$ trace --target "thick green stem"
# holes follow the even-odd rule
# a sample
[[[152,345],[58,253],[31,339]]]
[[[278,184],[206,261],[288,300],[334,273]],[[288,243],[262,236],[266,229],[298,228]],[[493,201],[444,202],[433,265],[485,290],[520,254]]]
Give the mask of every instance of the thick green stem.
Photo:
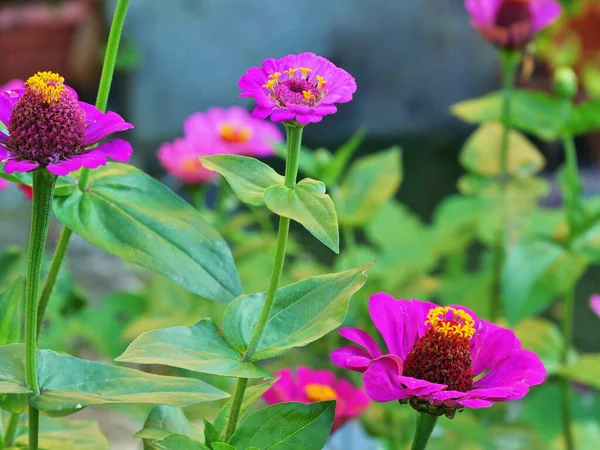
[[[29,404],[28,413],[28,419],[29,441],[29,450],[38,450],[39,430],[39,412],[36,408]]]
[[[501,282],[506,250],[506,236],[508,227],[507,194],[509,155],[509,146],[511,126],[511,101],[518,68],[521,58],[521,53],[504,49],[500,54],[503,86],[502,119],[503,130],[500,153],[500,172],[499,176],[500,198],[500,209],[501,221],[494,249],[492,272],[492,280],[490,302],[490,317],[492,322],[497,320],[501,312]]]
[[[25,293],[25,365],[27,386],[34,395],[39,395],[40,391],[37,377],[36,360],[38,297],[43,259],[51,213],[54,190],[57,177],[46,170],[42,169],[33,172],[33,194],[31,228],[29,242],[27,273]],[[37,434],[36,421],[30,419],[30,449],[37,450]],[[34,410],[30,407],[30,413]]]
[[[12,413],[10,417],[7,429],[4,438],[4,445],[8,448],[14,445],[14,440],[20,418],[20,414]]]
[[[269,318],[273,306],[283,270],[290,224],[290,218],[280,217],[279,224],[275,258],[269,284],[265,298],[265,302],[259,316],[247,349],[244,354],[243,361],[249,361],[258,347]],[[291,189],[295,188],[298,171],[300,151],[303,127],[290,125],[286,125],[287,147],[287,152],[285,178],[285,186]],[[232,402],[232,407],[228,417],[224,437],[227,442],[235,430],[240,414],[241,407],[248,380],[242,378],[238,380]]]
[[[415,431],[412,444],[411,446],[411,450],[422,450],[426,449],[427,444],[432,433],[435,427],[438,417],[423,413],[417,413],[415,425]]]

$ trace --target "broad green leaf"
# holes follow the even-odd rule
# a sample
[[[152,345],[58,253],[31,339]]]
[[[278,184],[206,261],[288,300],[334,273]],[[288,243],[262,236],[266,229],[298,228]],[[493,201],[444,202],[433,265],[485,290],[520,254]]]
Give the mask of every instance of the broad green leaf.
[[[573,135],[587,134],[596,131],[600,128],[600,99],[594,99],[577,105],[573,105],[571,112],[571,117],[569,122],[568,131]]]
[[[562,101],[543,92],[519,89],[513,92],[511,100],[510,121],[512,127],[532,134],[546,141],[551,141],[558,138],[566,125],[568,117],[568,111],[563,108]],[[467,122],[477,124],[494,121],[502,121],[502,110],[503,96],[502,92],[493,92],[482,97],[457,103],[451,107],[452,113]]]
[[[484,200],[476,197],[468,197],[460,195],[452,195],[444,199],[438,206],[435,212],[434,219],[434,230],[432,246],[435,252],[441,254],[450,253],[456,251],[463,251],[464,247],[475,238],[479,222],[488,213],[488,209]]]
[[[142,429],[132,437],[147,440],[161,440],[172,434],[179,434],[188,436],[193,439],[198,441],[202,440],[203,435],[199,428],[191,423],[180,408],[162,405],[156,405],[150,411]]]
[[[0,346],[19,342],[21,331],[20,309],[24,299],[24,280],[19,278],[5,288],[4,292],[0,292]]]
[[[331,199],[325,192],[325,183],[310,179],[303,179],[292,189],[279,185],[272,186],[266,191],[264,200],[267,207],[276,214],[289,218],[301,224],[316,238],[335,252],[339,253],[339,233],[337,217],[334,205]]]
[[[533,351],[540,357],[547,371],[551,374],[557,371],[561,364],[560,358],[563,346],[563,339],[559,329],[552,323],[546,320],[538,318],[528,318],[517,325],[514,330],[521,342],[523,348]]]
[[[527,317],[543,311],[555,297],[569,290],[587,268],[587,261],[582,257],[576,254],[570,253],[563,247],[552,242],[539,240],[521,240],[508,250],[502,278],[502,296],[505,313],[509,322],[513,325]]]
[[[110,447],[107,439],[102,433],[97,423],[92,421],[57,419],[50,418],[45,416],[40,416],[39,443],[39,448],[46,450],[108,450]],[[26,447],[29,441],[26,427],[19,429],[14,443],[19,447]]]
[[[220,432],[208,421],[205,419],[203,420],[204,428],[204,442],[207,446],[211,446],[213,442],[219,441],[221,439]]]
[[[227,398],[227,394],[199,380],[154,375],[136,370],[87,361],[45,350],[41,350],[38,354],[37,362],[38,376],[41,394],[30,398],[31,404],[42,411],[49,413],[62,413],[79,410],[86,406],[116,403],[162,404],[181,407],[197,403]],[[24,369],[24,346],[20,344],[13,344],[8,346],[0,347],[0,393],[27,393]]]
[[[206,318],[189,327],[176,327],[150,331],[141,335],[132,342],[123,354],[116,361],[143,364],[159,364],[223,376],[250,378],[270,378],[269,374],[257,364],[250,362],[242,362],[242,355],[226,341],[210,318]]]
[[[351,226],[359,226],[364,224],[378,213],[379,209],[391,198],[396,194],[402,178],[401,152],[398,147],[393,147],[387,150],[357,160],[350,168],[349,172],[340,185],[334,197],[340,224]]]
[[[260,206],[265,204],[264,198],[265,192],[269,187],[284,184],[284,177],[278,174],[268,165],[254,158],[236,155],[217,155],[213,156],[200,158],[201,163],[208,169],[217,172],[225,178],[237,196],[244,202],[256,206]]]
[[[350,297],[366,283],[366,271],[370,268],[370,264],[352,270],[330,275],[312,277],[279,289],[276,295],[273,307],[256,352],[251,359],[260,360],[274,357],[282,354],[291,348],[303,346],[318,339],[341,324],[346,315]],[[265,300],[265,292],[240,297],[230,304],[225,312],[224,327],[225,338],[242,354],[246,350]]]
[[[494,177],[500,175],[500,155],[504,130],[502,125],[497,122],[483,123],[470,137],[465,144],[460,155],[461,164],[468,170],[486,176]],[[509,135],[508,162],[507,170],[509,174],[521,177],[531,176],[543,169],[545,163],[544,158],[534,145],[524,136],[516,130],[511,130]]]
[[[70,175],[59,177],[56,182],[54,196],[68,196],[76,189],[77,183],[77,179]],[[32,186],[32,177],[30,172],[15,172],[9,175],[4,172],[4,168],[5,162],[0,162],[0,178],[2,178],[17,184]]]
[[[352,157],[363,142],[367,131],[364,127],[358,130],[350,139],[336,150],[333,157],[320,177],[325,184],[329,186],[335,185]]]
[[[237,448],[227,443],[220,442],[216,442],[212,444],[212,446],[213,450],[237,450]],[[245,449],[248,450],[250,449]]]
[[[565,366],[558,370],[558,374],[564,377],[577,382],[588,385],[596,389],[600,389],[600,354],[588,354],[586,355],[582,355],[579,360],[572,364]]]
[[[227,303],[241,293],[241,287],[230,251],[225,241],[203,219],[200,213],[163,185],[140,170],[126,164],[110,163],[106,167],[98,168],[91,173],[90,185],[85,192],[76,189],[70,197],[56,199],[54,207],[55,214],[68,227],[93,244],[125,260],[147,267],[160,273],[190,291],[209,299]]]
[[[251,386],[246,389],[240,410],[240,417],[242,417],[249,408],[270,388],[279,380],[279,377],[275,377],[268,381],[257,385]],[[215,428],[222,432],[225,428],[227,418],[231,409],[232,400],[228,399],[219,412],[213,422]]]
[[[207,446],[200,442],[192,439],[184,435],[178,434],[172,434],[161,440],[154,440],[153,443],[158,449],[165,450],[211,450]]]
[[[241,422],[228,443],[238,448],[243,449],[253,446],[266,450],[322,450],[329,436],[333,424],[335,409],[335,401],[305,404],[299,403],[282,403],[269,406],[256,412]]]

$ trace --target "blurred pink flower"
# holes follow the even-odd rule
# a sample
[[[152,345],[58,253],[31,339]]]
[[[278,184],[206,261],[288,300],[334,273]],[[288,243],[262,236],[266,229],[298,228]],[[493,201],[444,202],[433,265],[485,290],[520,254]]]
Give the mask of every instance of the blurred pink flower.
[[[439,307],[432,303],[415,300],[396,300],[386,293],[371,295],[369,306],[371,318],[385,341],[389,353],[383,354],[375,340],[362,329],[342,328],[339,334],[359,345],[340,348],[330,353],[333,363],[345,369],[362,372],[366,392],[375,401],[384,402],[399,400],[422,412],[452,417],[457,409],[490,407],[496,402],[524,398],[530,386],[542,383],[547,372],[536,353],[524,349],[513,331],[478,318],[473,312],[461,306]]]
[[[10,186],[10,182],[4,179],[0,178],[0,190],[4,190],[8,188]]]
[[[11,90],[24,89],[26,88],[25,83],[23,80],[17,79],[12,79],[0,87],[0,91],[3,92],[9,91]]]
[[[239,79],[238,86],[243,91],[240,97],[253,97],[257,104],[252,113],[254,118],[264,119],[270,116],[273,122],[286,122],[295,120],[302,125],[321,121],[323,116],[336,113],[337,109],[334,103],[342,103],[349,102],[357,88],[355,80],[351,75],[328,60],[312,53],[304,53],[296,55],[288,55],[280,59],[266,59],[260,67],[252,67]]]
[[[165,143],[160,147],[157,153],[159,161],[165,170],[171,175],[187,184],[196,184],[208,182],[218,177],[218,173],[206,169],[200,162],[199,157],[217,154],[216,149],[206,145],[192,145],[186,138],[176,138],[174,141]]]
[[[600,317],[600,295],[596,294],[591,296],[590,301],[590,307],[595,314],[599,317]]]
[[[369,399],[362,389],[354,387],[350,382],[344,379],[337,379],[333,372],[325,370],[312,370],[307,367],[301,366],[296,369],[296,374],[288,367],[277,372],[273,375],[281,377],[270,389],[263,394],[263,398],[269,405],[284,402],[293,402],[310,403],[319,401],[336,400],[336,410],[333,431],[337,429],[350,420],[359,416],[366,411],[370,403]]]
[[[496,45],[503,48],[520,49],[527,45],[534,37],[536,33],[558,19],[562,10],[560,3],[556,0],[465,0],[465,6],[471,18],[471,24],[487,39]]]

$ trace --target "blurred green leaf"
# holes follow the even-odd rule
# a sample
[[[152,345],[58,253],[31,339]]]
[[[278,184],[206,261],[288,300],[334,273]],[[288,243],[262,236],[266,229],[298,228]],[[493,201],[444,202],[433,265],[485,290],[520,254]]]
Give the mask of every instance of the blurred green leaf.
[[[21,306],[24,300],[24,278],[18,278],[6,287],[0,294],[0,346],[19,342],[21,333]]]
[[[445,198],[438,206],[435,212],[434,219],[434,232],[432,246],[439,254],[444,254],[463,250],[465,246],[475,238],[477,229],[480,221],[489,211],[488,205],[482,199],[474,197],[469,197],[458,195],[454,195]]]
[[[319,178],[320,174],[319,168],[319,164],[315,156],[316,151],[304,146],[302,146],[300,150],[299,165],[300,172],[310,177]],[[277,156],[285,160],[287,157],[287,147],[285,143],[280,144],[276,143],[274,147]]]
[[[560,331],[556,325],[546,320],[538,318],[528,318],[518,324],[514,329],[517,336],[520,340],[523,348],[533,351],[539,356],[549,374],[555,373],[559,368],[561,364],[561,353],[563,348],[564,342]]]
[[[558,374],[564,377],[577,382],[588,385],[596,389],[600,389],[600,354],[587,354],[582,356],[575,362],[559,369]]]
[[[363,142],[366,135],[366,128],[363,127],[358,130],[350,139],[336,150],[331,161],[330,162],[327,167],[319,177],[327,186],[331,186],[335,185],[345,169],[348,163]]]
[[[350,226],[359,226],[363,225],[378,213],[381,207],[396,194],[401,182],[403,175],[401,159],[401,151],[399,147],[393,147],[387,150],[361,158],[354,162],[334,194],[334,200],[338,214],[340,224]]]
[[[335,252],[339,253],[339,233],[337,217],[334,205],[329,195],[325,194],[325,183],[310,179],[303,179],[292,189],[278,185],[272,186],[266,190],[264,199],[266,206],[276,214],[289,218],[303,225],[314,237]]]
[[[306,404],[298,403],[282,403],[269,406],[256,412],[241,422],[228,443],[237,448],[244,449],[254,446],[261,449],[278,450],[322,450],[328,439],[333,424],[335,409],[335,401],[329,401]]]
[[[134,340],[123,354],[115,361],[142,364],[156,364],[182,368],[198,372],[234,377],[253,378],[270,378],[269,374],[257,364],[250,362],[242,362],[243,356],[226,341],[210,318],[206,318],[189,327],[176,327],[150,331],[141,335]]]
[[[233,446],[229,444],[220,442],[213,443],[212,448],[213,446],[213,450],[237,450],[236,447]]]
[[[363,286],[366,281],[366,271],[370,268],[371,264],[340,273],[309,278],[282,288],[277,291],[273,308],[256,351],[251,359],[255,361],[275,357],[294,347],[300,347],[316,340],[341,324],[345,317],[351,296]],[[224,334],[229,343],[241,353],[246,351],[265,300],[265,292],[240,297],[230,304],[226,310],[224,324]]]
[[[90,185],[85,192],[76,189],[71,196],[57,199],[54,206],[55,215],[68,227],[93,244],[123,259],[159,272],[190,291],[209,299],[227,303],[241,293],[241,286],[228,246],[221,236],[205,222],[200,213],[159,182],[133,166],[117,163],[108,163],[106,167],[101,167],[91,172]]]
[[[206,168],[217,172],[225,178],[237,196],[244,202],[256,206],[260,206],[265,204],[264,198],[266,190],[270,187],[284,184],[284,177],[278,174],[268,165],[254,158],[236,155],[217,155],[209,157],[201,157],[200,160]]]
[[[192,439],[184,435],[180,434],[171,434],[160,440],[154,440],[153,443],[158,449],[165,450],[211,450],[207,446],[200,442]]]
[[[102,433],[97,423],[90,421],[58,419],[40,416],[39,441],[39,448],[46,450],[107,450],[110,448],[108,440]],[[18,447],[26,447],[29,441],[27,429],[25,426],[18,429],[16,436],[15,443]]]
[[[158,405],[153,407],[149,413],[142,429],[136,433],[133,437],[143,439],[147,441],[164,439],[171,434],[179,434],[188,436],[193,439],[200,441],[203,437],[203,432],[189,421],[182,410],[171,406],[162,405]]]

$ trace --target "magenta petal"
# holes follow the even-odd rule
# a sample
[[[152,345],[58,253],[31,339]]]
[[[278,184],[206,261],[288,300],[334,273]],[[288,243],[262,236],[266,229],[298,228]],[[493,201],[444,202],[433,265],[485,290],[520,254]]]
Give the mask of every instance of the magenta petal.
[[[93,118],[92,121],[86,117],[86,122],[89,123],[86,130],[84,146],[87,147],[100,141],[113,133],[133,128],[133,125],[125,122],[123,118],[114,112],[107,112],[109,113],[99,115],[88,107],[85,114],[91,113]]]
[[[263,399],[269,404],[284,402],[298,401],[299,399],[298,393],[296,387],[296,383],[292,369],[285,368],[275,373],[274,377],[280,376],[278,381],[268,390],[263,395]]]
[[[271,120],[275,122],[277,122],[290,121],[294,119],[296,114],[293,112],[286,109],[280,109],[276,108],[272,110],[271,115]]]
[[[80,169],[82,167],[93,169],[106,164],[106,156],[102,151],[95,149],[88,152],[77,155],[68,160],[62,161],[56,164],[50,164],[47,166],[47,170],[56,175],[63,176]]]
[[[264,107],[256,106],[252,111],[251,115],[253,118],[260,119],[264,119],[268,117],[274,109],[271,107],[268,108]]]
[[[493,331],[481,336],[475,335],[473,349],[473,372],[476,376],[494,366],[510,355],[514,348],[516,337],[513,331],[499,327]]]
[[[121,139],[117,139],[112,141],[106,142],[98,146],[93,150],[98,150],[107,156],[117,161],[123,162],[127,162],[131,158],[133,151],[132,147],[130,143]]]
[[[25,89],[18,89],[14,90],[11,90],[0,93],[0,121],[6,125],[8,125],[12,112],[14,105],[25,91]]]
[[[478,388],[510,387],[519,383],[525,383],[528,385],[537,385],[544,381],[546,374],[546,370],[538,356],[534,353],[528,350],[523,349],[514,350],[510,355],[495,366],[490,369],[488,373],[473,385]]]
[[[466,407],[473,408],[487,408],[493,406],[494,402],[488,400],[478,399],[461,399],[456,402]]]
[[[593,295],[590,299],[590,307],[595,314],[599,317],[600,317],[600,295]]]
[[[382,355],[378,345],[374,339],[370,335],[364,331],[360,329],[354,328],[343,328],[339,330],[339,334],[343,337],[353,342],[362,346],[368,352],[369,356],[374,359]]]
[[[362,349],[352,346],[348,346],[333,350],[330,354],[330,358],[333,364],[345,369],[354,371],[363,372],[367,369],[372,360],[372,359],[368,353]]]
[[[3,145],[0,145],[0,162],[5,160],[13,157],[16,156]]]
[[[560,17],[562,10],[561,4],[556,0],[531,0],[531,6],[533,14],[533,22],[532,26],[534,31],[538,31],[549,25]]]
[[[3,132],[1,130],[0,132],[0,143],[4,143],[8,142],[9,138],[9,136]]]
[[[495,19],[501,0],[465,0],[465,7],[470,16],[476,23],[486,25],[494,23]]]
[[[336,377],[334,373],[330,371],[326,370],[312,370],[305,366],[299,366],[296,370],[296,377],[298,381],[298,385],[302,388],[309,384],[318,384],[322,385],[333,386],[336,381]]]
[[[410,396],[402,386],[399,380],[402,372],[402,361],[392,356],[385,356],[372,362],[364,374],[363,378],[365,389],[370,398],[379,402],[384,402],[409,398]]]
[[[8,159],[4,167],[4,172],[7,174],[11,174],[15,172],[27,172],[39,167],[39,163],[31,161],[26,160],[20,161],[13,159]]]

